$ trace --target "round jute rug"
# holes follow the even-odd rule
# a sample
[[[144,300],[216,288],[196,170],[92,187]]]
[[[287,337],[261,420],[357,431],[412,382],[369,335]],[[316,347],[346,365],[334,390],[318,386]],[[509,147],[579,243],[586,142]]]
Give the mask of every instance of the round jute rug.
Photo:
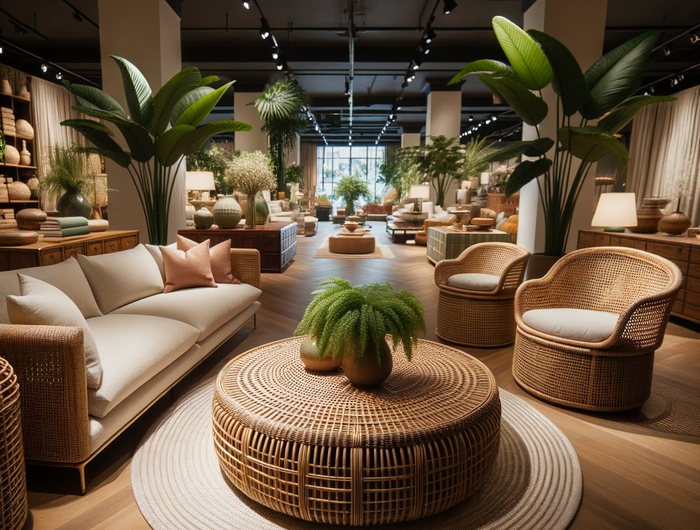
[[[132,462],[132,485],[137,504],[149,525],[156,530],[332,530],[340,526],[307,522],[271,510],[247,498],[222,477],[214,450],[211,432],[211,409],[214,385],[212,380],[200,385],[178,400],[153,426],[138,448]],[[387,530],[450,530],[503,529],[564,530],[574,518],[582,496],[582,478],[578,458],[570,442],[550,421],[523,400],[501,389],[502,411],[502,437],[499,455],[490,475],[482,489],[458,506],[426,519],[378,527]]]

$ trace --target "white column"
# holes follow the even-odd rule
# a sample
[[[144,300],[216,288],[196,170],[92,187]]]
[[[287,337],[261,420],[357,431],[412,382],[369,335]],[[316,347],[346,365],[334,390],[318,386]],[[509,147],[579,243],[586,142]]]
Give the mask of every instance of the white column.
[[[268,153],[268,144],[267,135],[260,130],[264,123],[260,118],[259,114],[253,103],[260,93],[240,92],[236,91],[234,94],[234,120],[249,124],[254,128],[250,131],[235,132],[235,149],[248,152],[260,151],[264,153]]]
[[[120,71],[110,55],[122,56],[137,66],[145,76],[155,94],[161,86],[181,69],[180,19],[165,0],[99,0],[99,27],[103,90],[117,100],[127,110]],[[141,242],[148,242],[145,218],[136,190],[127,171],[108,159],[106,164],[109,186],[113,191],[109,191],[109,221],[111,229],[140,229]],[[168,240],[175,241],[177,230],[185,227],[185,211],[186,195],[184,183],[184,163],[177,175],[170,212]],[[114,137],[126,148],[126,144],[121,140],[121,135],[117,132]]]
[[[421,133],[403,133],[401,136],[401,148],[410,147],[420,146]]]
[[[524,14],[524,29],[537,29],[552,35],[568,47],[584,71],[602,55],[607,7],[607,0],[537,0]],[[532,181],[521,190],[518,230],[518,244],[533,252],[543,252],[545,236],[543,215],[536,182]],[[593,164],[577,201],[566,252],[576,249],[578,229],[590,228],[593,209],[596,168]],[[550,109],[548,116],[540,126],[541,134],[555,139],[557,130],[556,115],[556,96],[550,86],[541,92]],[[523,125],[523,140],[537,139],[536,132],[534,127]],[[577,169],[577,159],[574,159],[572,173]],[[578,123],[578,119],[572,119],[572,123]]]
[[[461,91],[431,91],[427,98],[426,133],[426,144],[432,143],[429,136],[437,136],[442,135],[448,138],[455,137],[459,140],[461,124],[461,107],[462,95]],[[459,182],[455,179],[448,189],[445,200],[445,207],[455,203],[455,193],[459,186]],[[436,194],[431,184],[430,189],[430,201],[435,202],[436,198]]]

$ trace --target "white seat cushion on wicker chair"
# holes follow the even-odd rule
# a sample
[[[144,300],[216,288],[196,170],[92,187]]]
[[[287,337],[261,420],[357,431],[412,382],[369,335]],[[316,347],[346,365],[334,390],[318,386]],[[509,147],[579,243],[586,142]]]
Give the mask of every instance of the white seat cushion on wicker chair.
[[[500,276],[476,273],[461,273],[450,276],[447,280],[446,284],[448,286],[460,289],[475,291],[493,291],[497,286],[500,280]]]
[[[606,312],[568,308],[552,308],[527,311],[522,316],[523,323],[541,332],[572,340],[591,342],[602,342],[612,335],[619,315]]]

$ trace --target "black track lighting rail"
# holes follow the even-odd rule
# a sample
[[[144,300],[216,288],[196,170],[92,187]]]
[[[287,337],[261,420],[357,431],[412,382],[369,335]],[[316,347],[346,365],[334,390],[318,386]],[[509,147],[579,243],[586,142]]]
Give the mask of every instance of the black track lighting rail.
[[[71,3],[67,0],[62,0],[64,4],[68,5],[73,11],[73,15],[76,21],[81,22],[79,21],[85,20],[95,27],[95,28],[99,29],[99,25],[84,13],[77,8]]]

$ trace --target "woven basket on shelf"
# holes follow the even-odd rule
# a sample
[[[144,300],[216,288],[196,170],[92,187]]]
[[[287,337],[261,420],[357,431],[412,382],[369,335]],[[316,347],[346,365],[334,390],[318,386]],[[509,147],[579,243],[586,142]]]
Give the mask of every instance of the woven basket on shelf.
[[[20,181],[16,181],[8,184],[8,191],[10,200],[15,201],[23,201],[31,199],[31,191],[29,187],[24,183]]]
[[[13,369],[5,359],[0,358],[0,471],[0,522],[3,530],[17,530],[23,527],[28,514],[25,470],[20,412],[19,386]]]
[[[5,164],[14,165],[19,164],[20,160],[20,154],[18,150],[14,146],[10,145],[6,145],[5,147],[4,160]]]
[[[21,139],[32,140],[34,137],[34,130],[30,123],[24,119],[16,120],[15,125],[16,136]]]

